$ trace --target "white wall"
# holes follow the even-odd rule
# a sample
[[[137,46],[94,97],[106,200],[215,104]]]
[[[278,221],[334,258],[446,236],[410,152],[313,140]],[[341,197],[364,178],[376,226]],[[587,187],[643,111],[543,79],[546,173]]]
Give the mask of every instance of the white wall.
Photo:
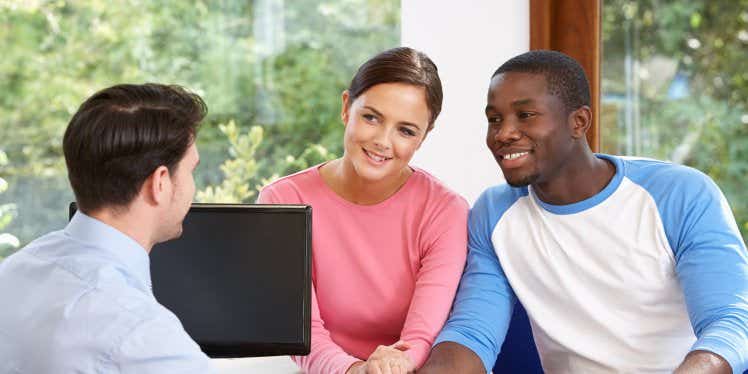
[[[413,164],[435,175],[453,189],[461,194],[472,204],[484,189],[503,181],[502,173],[485,145],[486,123],[484,112],[488,84],[491,75],[500,64],[515,55],[529,50],[529,0],[470,0],[460,1],[402,0],[401,44],[421,50],[430,56],[438,66],[444,92],[443,108],[434,129],[414,157]]]
[[[460,1],[438,0],[402,0],[401,44],[426,52],[438,66],[444,89],[443,109],[434,129],[414,158],[413,164],[423,168],[436,176],[467,199],[472,204],[485,188],[504,181],[500,170],[485,145],[486,120],[483,113],[486,102],[486,91],[491,74],[502,63],[512,56],[529,50],[529,0],[470,0]],[[225,360],[213,360],[218,372],[225,374],[253,372],[258,373],[299,373],[298,369],[287,356]]]

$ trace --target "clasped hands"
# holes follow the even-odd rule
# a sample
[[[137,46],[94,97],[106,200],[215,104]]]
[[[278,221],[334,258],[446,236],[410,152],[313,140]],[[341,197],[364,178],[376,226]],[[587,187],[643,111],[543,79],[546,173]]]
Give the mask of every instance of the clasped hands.
[[[389,346],[380,345],[369,357],[366,361],[361,361],[354,364],[347,370],[346,374],[403,374],[414,373],[415,367],[409,356],[403,353],[411,348],[409,343],[401,340]]]

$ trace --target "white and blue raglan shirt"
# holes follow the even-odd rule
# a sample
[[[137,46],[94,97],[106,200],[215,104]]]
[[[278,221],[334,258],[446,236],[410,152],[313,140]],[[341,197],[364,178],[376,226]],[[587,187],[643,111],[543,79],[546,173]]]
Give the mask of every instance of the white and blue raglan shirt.
[[[583,201],[567,205],[552,205],[542,202],[530,187],[496,186],[485,191],[470,211],[468,260],[450,318],[434,344],[450,341],[464,345],[476,353],[490,373],[506,334],[515,300],[519,299],[527,311],[544,371],[552,373],[659,373],[672,372],[692,349],[710,351],[726,359],[736,374],[748,368],[748,254],[726,200],[712,180],[695,169],[655,160],[632,159],[598,154],[615,165],[617,174],[601,192]]]

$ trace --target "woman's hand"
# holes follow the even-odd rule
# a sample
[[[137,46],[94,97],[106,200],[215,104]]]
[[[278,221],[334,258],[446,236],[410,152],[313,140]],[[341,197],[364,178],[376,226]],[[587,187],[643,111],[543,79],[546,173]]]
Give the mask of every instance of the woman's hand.
[[[347,374],[402,374],[413,373],[415,369],[414,365],[408,356],[403,352],[410,348],[409,344],[403,341],[399,341],[391,346],[378,346],[376,349],[365,362],[360,362],[353,365],[348,369]]]

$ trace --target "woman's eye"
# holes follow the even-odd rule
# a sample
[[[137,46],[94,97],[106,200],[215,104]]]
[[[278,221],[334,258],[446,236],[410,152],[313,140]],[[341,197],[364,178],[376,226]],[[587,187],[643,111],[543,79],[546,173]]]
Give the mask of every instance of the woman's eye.
[[[373,122],[377,119],[375,115],[371,114],[363,114],[362,116],[366,121]]]
[[[404,135],[409,136],[414,136],[416,135],[415,131],[412,130],[408,128],[401,128],[400,130]]]

